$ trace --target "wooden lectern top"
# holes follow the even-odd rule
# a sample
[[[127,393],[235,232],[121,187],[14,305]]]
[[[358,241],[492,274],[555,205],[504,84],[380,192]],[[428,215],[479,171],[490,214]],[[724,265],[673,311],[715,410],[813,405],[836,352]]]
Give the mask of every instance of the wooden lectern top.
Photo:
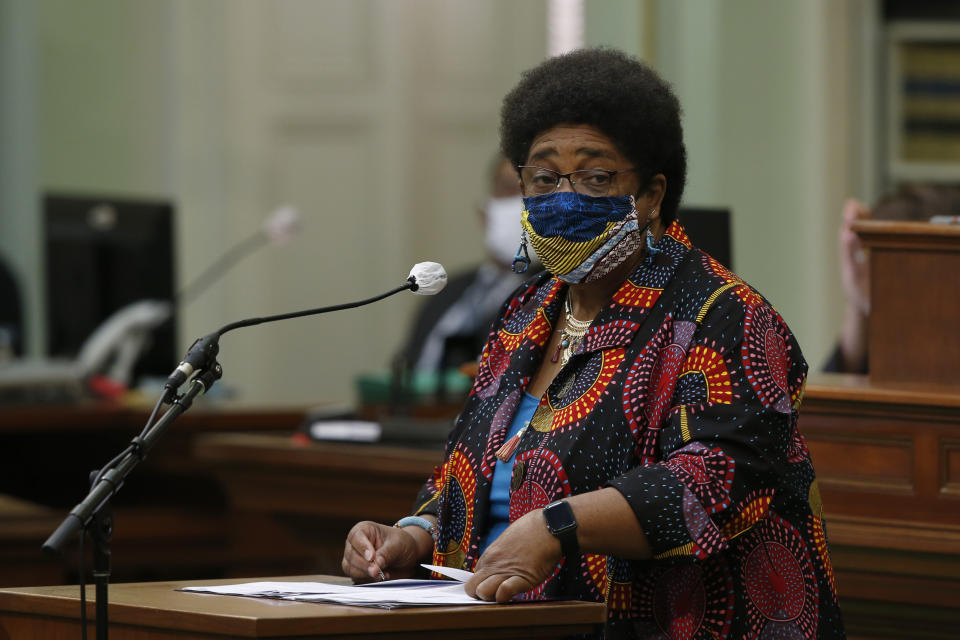
[[[116,584],[109,587],[110,640],[214,640],[228,638],[348,637],[357,639],[388,636],[398,638],[487,638],[545,638],[592,632],[607,619],[604,604],[573,601],[454,607],[429,607],[388,610],[315,603],[305,603],[177,591],[178,587],[260,581],[313,581],[346,582],[346,578],[317,575],[309,576]],[[79,588],[75,585],[0,589],[0,638],[30,638],[34,640],[72,640],[79,637]],[[95,608],[93,586],[87,588],[87,621],[92,623]]]
[[[927,222],[872,220],[857,220],[852,223],[851,228],[866,246],[871,247],[904,248],[918,250],[940,249],[952,252],[960,251],[960,225],[952,224],[935,224]]]

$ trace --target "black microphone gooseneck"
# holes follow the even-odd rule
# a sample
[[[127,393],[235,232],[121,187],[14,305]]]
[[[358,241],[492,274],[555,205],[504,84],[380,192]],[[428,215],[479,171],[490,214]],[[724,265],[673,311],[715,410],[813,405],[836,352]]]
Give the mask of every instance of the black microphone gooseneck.
[[[379,295],[359,301],[269,316],[249,318],[228,324],[216,331],[198,339],[192,344],[183,360],[168,378],[164,386],[166,398],[174,393],[194,372],[202,369],[214,361],[219,351],[219,338],[225,333],[235,329],[284,320],[320,314],[364,306],[388,297],[405,290],[417,291],[419,287],[414,276],[410,276],[406,284]]]

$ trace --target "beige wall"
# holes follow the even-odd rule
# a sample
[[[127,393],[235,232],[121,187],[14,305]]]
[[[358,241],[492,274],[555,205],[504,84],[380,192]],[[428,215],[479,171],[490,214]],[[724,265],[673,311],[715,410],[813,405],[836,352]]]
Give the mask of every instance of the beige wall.
[[[864,165],[872,165],[864,151],[873,109],[865,94],[870,87],[861,77],[865,33],[862,27],[875,8],[871,0],[804,0],[800,1],[726,0],[719,2],[675,0],[659,3],[658,65],[665,77],[674,83],[683,105],[690,163],[686,203],[729,206],[733,212],[735,270],[773,303],[792,327],[813,370],[821,366],[835,339],[841,309],[836,234],[841,206],[848,194],[872,199]]]
[[[175,181],[184,223],[180,236],[183,274],[196,273],[209,258],[203,252],[214,240],[228,244],[256,226],[268,210],[284,201],[297,205],[304,215],[304,231],[288,251],[265,250],[238,266],[210,295],[184,310],[185,339],[228,319],[355,300],[402,284],[413,262],[439,260],[452,272],[478,262],[484,253],[474,211],[484,192],[486,166],[495,149],[499,99],[514,82],[520,70],[538,61],[543,50],[542,3],[360,0],[286,2],[177,3],[175,12],[177,105]],[[353,377],[360,372],[384,368],[404,337],[416,297],[408,294],[362,310],[253,329],[224,338],[221,361],[231,383],[255,400],[351,404]]]
[[[33,36],[36,23],[36,7],[28,0],[0,0],[0,252],[8,268],[22,284],[21,303],[24,307],[25,323],[32,327],[26,336],[28,348],[35,352],[39,350],[43,327],[38,327],[41,317],[40,313],[42,276],[38,251],[36,247],[39,230],[36,195],[38,166],[36,143],[37,67],[37,46]]]
[[[43,0],[38,19],[40,59],[40,183],[44,189],[168,197],[177,203],[178,276],[185,284],[225,250],[258,227],[268,212],[281,203],[295,204],[304,214],[303,232],[289,249],[267,248],[241,263],[208,293],[181,310],[181,345],[233,319],[359,299],[403,283],[412,263],[432,258],[453,272],[481,260],[483,252],[475,211],[483,196],[488,162],[495,150],[499,100],[521,71],[542,59],[544,2],[415,0],[314,0],[132,2],[105,0],[80,4],[61,0]],[[224,337],[220,359],[226,372],[223,384],[255,402],[351,403],[354,374],[385,367],[406,333],[408,317],[418,299],[408,293],[371,309],[251,329]]]
[[[365,297],[399,283],[415,260],[438,259],[452,271],[475,261],[483,253],[472,209],[483,194],[483,170],[496,145],[497,112],[502,94],[544,53],[544,2],[449,0],[171,0],[159,2],[43,0],[35,5],[38,181],[44,189],[69,189],[172,198],[178,206],[178,273],[183,284],[257,225],[270,208],[284,201],[299,205],[306,217],[304,231],[290,250],[265,249],[242,264],[181,315],[181,345],[229,320]],[[691,163],[688,203],[731,206],[735,222],[735,260],[740,273],[769,297],[796,331],[810,361],[816,368],[833,338],[839,290],[835,277],[834,225],[845,194],[864,195],[863,129],[853,130],[864,93],[850,62],[863,52],[859,13],[871,9],[874,0],[669,0],[587,2],[587,43],[612,44],[649,59],[676,87],[684,106]],[[401,338],[416,300],[407,295],[370,309],[232,333],[222,340],[223,385],[236,387],[250,401],[350,404],[353,374],[383,367]],[[22,237],[37,236],[32,222],[24,218],[14,225]]]

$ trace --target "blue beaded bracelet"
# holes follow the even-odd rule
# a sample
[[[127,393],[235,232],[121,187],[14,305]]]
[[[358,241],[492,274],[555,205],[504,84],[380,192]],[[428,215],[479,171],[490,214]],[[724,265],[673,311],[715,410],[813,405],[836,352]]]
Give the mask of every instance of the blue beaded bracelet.
[[[438,534],[438,529],[436,525],[424,518],[416,516],[407,516],[396,522],[393,526],[397,528],[402,528],[408,526],[417,526],[423,529],[429,533],[434,542],[436,542]]]

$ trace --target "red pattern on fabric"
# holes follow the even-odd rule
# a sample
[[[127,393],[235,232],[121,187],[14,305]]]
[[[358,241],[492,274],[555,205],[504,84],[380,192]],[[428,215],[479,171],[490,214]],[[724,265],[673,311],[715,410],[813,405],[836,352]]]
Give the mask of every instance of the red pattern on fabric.
[[[732,576],[724,563],[686,564],[655,569],[652,578],[638,598],[638,610],[644,618],[653,619],[657,630],[649,629],[642,637],[670,639],[705,638],[727,638],[730,632],[734,611],[734,589]]]
[[[621,348],[608,350],[601,353],[602,362],[599,372],[588,388],[574,401],[560,408],[556,408],[548,403],[552,416],[548,430],[553,431],[577,424],[586,415],[590,412],[606,391],[607,387],[624,359],[625,350]],[[539,425],[537,430],[543,430]]]
[[[592,554],[586,554],[582,556],[581,565],[588,583],[592,586],[594,594],[599,596],[599,600],[606,603],[609,616],[621,619],[635,613],[630,565],[626,561],[613,559],[608,556]]]
[[[742,536],[740,570],[747,596],[748,638],[783,637],[815,638],[818,625],[819,590],[809,551],[799,531],[772,510],[768,516]]]
[[[571,492],[568,478],[560,460],[554,451],[539,449],[525,451],[517,455],[515,464],[522,462],[528,466],[522,484],[510,494],[509,521],[513,522],[532,510],[542,508],[553,501],[568,496]]]
[[[704,403],[709,404],[715,403],[730,404],[733,399],[733,389],[729,373],[721,354],[715,350],[704,345],[697,345],[691,349],[680,370],[679,377],[694,374],[700,374],[703,378],[707,394]]]
[[[811,483],[808,494],[811,513],[807,522],[807,531],[814,543],[818,565],[827,578],[833,600],[837,602],[838,594],[823,521],[823,506],[818,484],[816,480]]]
[[[795,427],[790,442],[790,447],[788,453],[788,462],[795,463],[806,461],[810,459],[810,454],[804,437]]]
[[[763,299],[747,284],[738,276],[709,255],[704,254],[704,265],[706,269],[721,279],[726,283],[740,283],[741,286],[734,288],[733,292],[737,296],[748,306],[756,306],[764,304]]]
[[[690,240],[682,226],[677,220],[673,220],[668,227],[664,235],[674,239],[688,249],[692,247]]]
[[[744,285],[737,287],[733,290],[735,295],[737,295],[744,303],[747,306],[755,307],[763,304],[763,299],[747,285],[745,283]]]
[[[741,354],[747,378],[755,392],[766,407],[773,408],[782,413],[790,413],[792,406],[787,367],[790,349],[786,341],[790,333],[780,318],[767,306],[748,307],[744,323],[744,335],[741,347]]]
[[[735,461],[720,449],[709,449],[700,443],[694,442],[684,447],[669,457],[663,464],[670,469],[677,478],[686,485],[710,514],[716,513],[730,506],[730,497],[729,492],[733,482],[735,471]]]
[[[605,599],[609,585],[609,578],[607,574],[607,556],[598,554],[584,554],[581,559],[581,569],[593,594],[597,600],[601,600]]]
[[[444,531],[446,545],[439,541],[433,555],[433,565],[464,568],[474,519],[474,499],[477,486],[474,472],[475,464],[470,453],[457,449],[451,455],[447,462],[443,467],[437,490],[445,498],[444,509],[450,512],[453,525]]]
[[[652,340],[646,346],[632,366],[625,381],[623,402],[625,414],[631,425],[631,431],[639,438],[638,448],[641,464],[650,464],[656,460],[656,444],[660,427],[670,408],[678,376],[686,356],[686,344],[678,344],[675,333],[681,333],[680,342],[687,343],[688,323],[674,323],[669,314]]]
[[[772,489],[766,489],[753,492],[744,501],[737,514],[722,527],[721,532],[725,539],[730,540],[740,535],[748,530],[767,515],[774,493]]]
[[[643,308],[648,309],[654,305],[662,292],[662,289],[645,287],[638,286],[628,280],[613,296],[613,302],[625,307]]]
[[[668,326],[666,322],[658,328],[654,336],[645,346],[630,368],[625,379],[623,395],[623,405],[624,413],[639,449],[642,445],[642,438],[649,425],[644,411],[651,386],[650,382],[656,361],[656,357],[668,339]],[[656,430],[657,425],[651,427]]]
[[[826,575],[830,588],[830,592],[833,599],[836,603],[838,597],[838,593],[835,576],[829,551],[827,544],[827,540],[822,518],[815,515],[810,515],[808,522],[808,532],[814,543],[816,551],[816,558],[821,570]]]
[[[689,565],[678,567],[666,574],[655,594],[654,613],[657,624],[668,638],[692,638],[702,625],[706,607],[706,596],[699,567]]]
[[[639,327],[639,323],[624,321],[614,321],[589,328],[580,346],[574,353],[580,353],[627,346]]]

